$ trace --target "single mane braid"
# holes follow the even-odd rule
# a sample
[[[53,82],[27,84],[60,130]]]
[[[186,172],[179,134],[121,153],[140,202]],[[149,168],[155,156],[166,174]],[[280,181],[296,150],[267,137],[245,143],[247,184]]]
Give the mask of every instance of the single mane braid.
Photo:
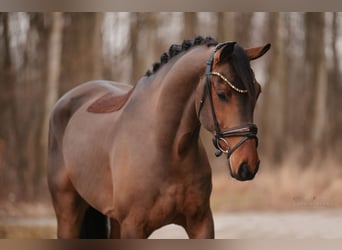
[[[153,63],[152,70],[153,71],[149,70],[145,73],[145,76],[149,76],[153,74],[164,64],[168,63],[169,60],[182,52],[186,51],[195,46],[202,45],[207,45],[208,47],[213,45],[217,45],[218,43],[214,38],[210,37],[203,38],[202,36],[198,36],[192,40],[185,40],[180,44],[172,44],[169,49],[168,52],[164,52],[161,56],[160,58],[160,62]]]

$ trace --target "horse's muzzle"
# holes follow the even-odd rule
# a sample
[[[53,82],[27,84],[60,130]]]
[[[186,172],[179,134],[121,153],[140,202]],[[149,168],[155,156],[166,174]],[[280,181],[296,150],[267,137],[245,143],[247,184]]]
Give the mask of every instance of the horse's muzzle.
[[[232,177],[240,181],[245,181],[252,180],[255,176],[258,171],[260,163],[260,161],[258,161],[254,170],[255,171],[252,171],[250,166],[248,163],[244,162],[240,165],[236,176],[231,172]]]

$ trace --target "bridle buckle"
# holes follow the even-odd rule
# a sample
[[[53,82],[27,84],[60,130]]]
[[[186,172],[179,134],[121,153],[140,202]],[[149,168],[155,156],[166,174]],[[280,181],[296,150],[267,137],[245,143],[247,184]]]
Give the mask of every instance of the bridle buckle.
[[[215,152],[215,154],[217,157],[221,155],[223,153],[228,154],[230,150],[230,147],[228,141],[223,137],[218,137],[214,136],[213,139],[213,143],[215,147],[218,151],[219,152]],[[226,149],[222,148],[221,144],[220,146],[220,141],[222,141],[226,147]]]

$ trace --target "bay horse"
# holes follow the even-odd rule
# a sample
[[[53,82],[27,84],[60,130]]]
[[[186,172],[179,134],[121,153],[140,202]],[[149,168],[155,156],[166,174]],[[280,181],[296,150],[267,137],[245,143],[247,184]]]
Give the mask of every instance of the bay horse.
[[[255,78],[249,62],[260,57],[269,50],[270,44],[254,48],[244,49],[235,42],[227,42],[219,43],[211,37],[197,37],[192,40],[186,40],[180,45],[173,44],[167,53],[162,54],[160,63],[153,64],[153,70],[148,72],[132,87],[128,84],[106,81],[93,81],[82,84],[71,90],[59,99],[51,112],[49,130],[48,165],[48,183],[57,219],[57,238],[77,238],[81,237],[98,238],[148,238],[153,231],[167,224],[176,224],[182,226],[190,238],[214,238],[214,226],[210,203],[212,184],[211,168],[199,134],[201,126],[214,134],[213,143],[217,150],[216,156],[226,154],[230,175],[240,181],[253,179],[259,168],[259,160],[257,150],[257,128],[253,121],[253,112],[261,88]]]

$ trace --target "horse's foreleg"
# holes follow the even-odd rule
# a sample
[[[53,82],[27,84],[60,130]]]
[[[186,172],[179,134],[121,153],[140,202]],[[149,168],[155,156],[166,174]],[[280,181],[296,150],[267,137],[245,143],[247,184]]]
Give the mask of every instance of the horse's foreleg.
[[[191,217],[186,218],[186,224],[184,227],[190,239],[213,239],[214,237],[214,224],[211,210],[209,208],[208,210],[203,216],[199,216]]]
[[[121,225],[121,238],[124,239],[145,239],[147,238],[149,234],[145,231],[145,227],[143,223],[139,222],[138,222],[137,218],[126,218]]]

